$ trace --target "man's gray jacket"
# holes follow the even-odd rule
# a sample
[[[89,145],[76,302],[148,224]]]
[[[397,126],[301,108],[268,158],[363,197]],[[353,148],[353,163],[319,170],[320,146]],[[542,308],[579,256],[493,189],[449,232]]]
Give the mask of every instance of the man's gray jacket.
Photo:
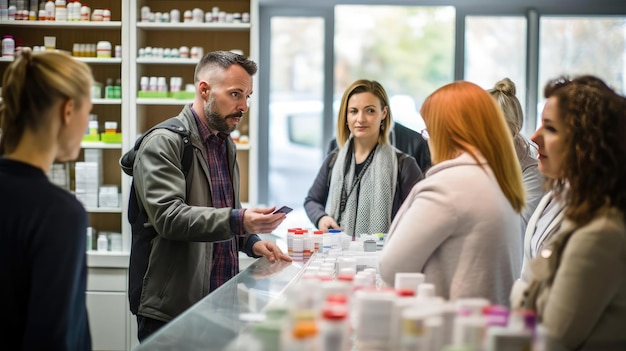
[[[138,314],[147,317],[168,322],[209,294],[211,269],[213,257],[213,242],[229,240],[235,235],[230,227],[231,208],[214,208],[211,196],[211,180],[206,160],[206,151],[190,106],[186,105],[177,117],[190,132],[190,140],[193,146],[193,156],[187,179],[180,167],[184,148],[182,136],[166,129],[156,129],[144,138],[134,160],[123,160],[122,168],[133,168],[133,179],[139,207],[145,209],[148,217],[147,226],[152,225],[158,234],[152,241],[152,246],[147,270],[144,277]],[[234,189],[235,208],[241,208],[240,197],[240,178],[236,155],[236,146],[231,138],[226,138],[230,176]],[[253,256],[250,250],[253,243],[260,240],[257,235],[247,233],[237,240],[238,250],[245,250],[248,255]]]

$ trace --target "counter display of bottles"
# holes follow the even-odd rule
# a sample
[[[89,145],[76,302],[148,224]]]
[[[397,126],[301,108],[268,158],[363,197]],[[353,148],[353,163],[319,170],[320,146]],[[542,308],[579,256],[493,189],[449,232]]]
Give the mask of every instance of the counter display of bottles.
[[[137,350],[238,350],[257,351],[294,350],[303,351],[396,350],[470,351],[545,350],[551,342],[536,323],[534,312],[521,310],[511,312],[505,306],[491,305],[488,300],[480,298],[466,298],[450,302],[436,296],[434,286],[426,282],[422,273],[398,273],[394,287],[387,287],[378,279],[377,267],[378,252],[365,251],[366,243],[358,240],[350,243],[348,250],[332,248],[322,253],[317,251],[307,260],[271,263],[262,258],[177,318],[141,345]]]

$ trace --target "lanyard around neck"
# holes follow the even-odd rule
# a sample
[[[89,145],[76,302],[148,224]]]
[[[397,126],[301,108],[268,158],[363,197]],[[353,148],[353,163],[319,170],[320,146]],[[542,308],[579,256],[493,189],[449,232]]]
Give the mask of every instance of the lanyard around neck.
[[[346,183],[343,181],[340,201],[339,216],[336,223],[340,223],[341,219],[347,203],[347,200],[360,182],[361,179],[372,162],[374,154],[378,144],[377,144],[368,155],[360,172],[356,176],[353,180],[351,185],[349,191],[346,191]],[[344,165],[344,179],[346,179],[347,173],[349,171],[353,155],[353,145],[351,144],[347,154],[351,157],[346,157]]]

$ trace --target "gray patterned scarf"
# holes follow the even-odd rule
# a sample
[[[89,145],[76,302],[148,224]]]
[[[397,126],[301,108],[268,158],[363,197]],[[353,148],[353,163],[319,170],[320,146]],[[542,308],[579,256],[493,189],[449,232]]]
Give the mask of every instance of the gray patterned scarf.
[[[352,136],[339,151],[332,170],[326,212],[336,220],[345,233],[351,236],[361,234],[386,233],[390,227],[393,202],[397,181],[397,158],[395,149],[389,144],[379,144],[372,152],[370,164],[368,166],[366,160],[360,176],[354,173],[356,165],[354,157]],[[341,206],[343,192],[345,205]]]

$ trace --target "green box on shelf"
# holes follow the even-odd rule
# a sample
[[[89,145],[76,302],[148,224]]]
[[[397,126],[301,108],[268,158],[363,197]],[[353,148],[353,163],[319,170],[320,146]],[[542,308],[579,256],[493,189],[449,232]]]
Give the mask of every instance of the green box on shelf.
[[[120,133],[101,133],[101,141],[105,143],[122,143],[122,134]]]
[[[168,92],[160,91],[138,91],[136,95],[140,98],[167,98],[168,96]]]
[[[189,100],[194,99],[195,93],[193,92],[181,91],[177,91],[179,92],[170,92],[169,94],[171,98],[183,100]]]
[[[83,136],[83,141],[88,142],[99,142],[100,140],[100,135],[98,134],[87,134]]]

